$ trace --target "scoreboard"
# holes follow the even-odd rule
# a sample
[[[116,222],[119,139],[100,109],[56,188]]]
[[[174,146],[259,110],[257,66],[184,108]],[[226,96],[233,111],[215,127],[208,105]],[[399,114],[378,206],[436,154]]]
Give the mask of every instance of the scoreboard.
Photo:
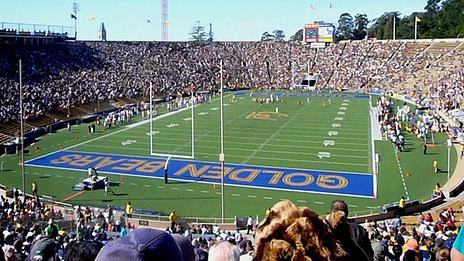
[[[335,29],[334,25],[330,23],[318,22],[312,22],[314,23],[309,23],[304,26],[304,42],[309,43],[330,43],[334,42],[335,30]]]

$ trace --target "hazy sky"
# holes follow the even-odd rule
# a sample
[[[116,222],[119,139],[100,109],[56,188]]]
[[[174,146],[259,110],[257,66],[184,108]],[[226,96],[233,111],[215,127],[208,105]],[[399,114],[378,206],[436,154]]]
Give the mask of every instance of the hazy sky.
[[[198,20],[207,28],[212,22],[216,40],[228,41],[259,40],[262,32],[277,29],[283,29],[287,37],[293,34],[306,23],[314,21],[337,22],[339,15],[345,11],[353,15],[365,12],[370,20],[378,17],[386,11],[398,11],[404,15],[417,11],[423,11],[427,0],[253,0],[169,0],[169,40],[183,41],[189,38],[188,34],[193,24]],[[73,2],[77,2],[81,8],[78,14],[78,39],[98,39],[100,23],[104,22],[106,27],[108,40],[160,40],[160,0],[0,0],[0,22],[9,22],[48,24],[73,26],[74,22],[70,17]],[[90,20],[93,15],[97,20]]]

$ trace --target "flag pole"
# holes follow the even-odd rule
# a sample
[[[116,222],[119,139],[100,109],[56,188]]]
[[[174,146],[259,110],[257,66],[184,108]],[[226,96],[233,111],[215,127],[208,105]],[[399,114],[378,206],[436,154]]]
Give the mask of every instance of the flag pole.
[[[418,20],[417,22],[417,17],[415,17],[415,40],[417,40],[417,24]]]
[[[221,166],[221,222],[224,223],[225,215],[225,207],[224,180],[224,166],[224,116],[223,87],[223,61],[221,58],[220,65],[220,105],[221,109],[220,118],[220,125],[221,123],[220,130],[220,152],[219,159]]]
[[[396,15],[394,15],[393,18],[393,40],[396,40]]]

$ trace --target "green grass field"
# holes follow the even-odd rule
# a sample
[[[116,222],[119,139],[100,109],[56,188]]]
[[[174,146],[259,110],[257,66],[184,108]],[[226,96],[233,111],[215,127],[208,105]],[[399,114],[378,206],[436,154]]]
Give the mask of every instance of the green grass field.
[[[284,97],[285,103],[258,105],[247,96],[239,97],[232,103],[227,95],[225,111],[225,148],[226,162],[254,165],[364,173],[372,173],[370,124],[368,99],[332,97],[330,105],[327,98],[311,97],[309,101],[302,97]],[[399,162],[402,168],[400,173],[396,156],[389,141],[375,141],[376,153],[382,155],[378,179],[378,195],[377,199],[325,195],[300,192],[291,192],[227,186],[225,190],[226,202],[226,216],[263,215],[265,210],[280,199],[290,199],[300,205],[305,205],[322,213],[326,213],[332,200],[342,198],[348,202],[352,215],[359,215],[382,211],[380,206],[397,201],[403,195],[408,195],[410,199],[428,199],[436,182],[445,183],[447,173],[433,174],[431,166],[433,160],[438,159],[442,169],[446,169],[446,135],[440,134],[436,136],[437,147],[430,149],[428,155],[422,155],[422,141],[406,133],[406,151],[400,154]],[[168,214],[173,208],[183,217],[219,217],[221,212],[220,205],[220,189],[211,185],[196,183],[177,183],[165,185],[162,180],[128,176],[123,179],[118,176],[111,179],[121,183],[113,188],[119,196],[105,196],[103,191],[89,191],[72,198],[67,203],[100,206],[110,203],[117,206],[124,206],[129,199],[137,209],[156,210]],[[148,122],[135,127],[117,126],[110,130],[97,129],[97,134],[87,134],[87,125],[75,126],[70,133],[64,130],[42,137],[40,141],[28,149],[27,160],[73,145],[70,150],[141,156],[150,156],[149,127]],[[191,117],[189,109],[154,121],[154,151],[160,153],[191,155]],[[195,107],[195,159],[203,161],[217,161],[219,152],[219,99]],[[73,171],[31,167],[27,167],[27,190],[34,179],[39,183],[40,192],[51,196],[60,201],[74,194],[72,186],[86,177],[86,173]],[[19,156],[7,155],[1,159],[5,164],[6,171],[0,173],[0,183],[9,186],[21,187],[18,164]],[[330,152],[330,158],[318,158],[318,152]],[[334,140],[335,146],[324,146],[326,140]],[[457,154],[453,150],[452,165],[454,169]],[[339,115],[340,107],[346,107],[346,115]],[[338,136],[329,136],[328,131],[338,131]],[[341,123],[339,129],[331,124]],[[279,114],[275,114],[275,107],[279,107]],[[141,122],[137,116],[134,121]],[[344,119],[335,121],[339,116]]]

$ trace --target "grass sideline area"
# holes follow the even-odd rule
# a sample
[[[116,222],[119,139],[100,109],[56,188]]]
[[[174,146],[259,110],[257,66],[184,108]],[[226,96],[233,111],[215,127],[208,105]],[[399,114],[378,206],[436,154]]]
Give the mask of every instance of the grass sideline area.
[[[282,102],[261,105],[252,101],[251,97],[246,93],[237,96],[234,103],[229,95],[225,100],[225,144],[226,162],[231,163],[292,168],[368,173],[372,173],[369,112],[368,98],[349,98],[345,95],[332,94],[301,96],[284,96]],[[321,213],[327,213],[331,200],[343,198],[349,203],[351,215],[360,215],[381,211],[381,206],[395,202],[407,192],[410,199],[428,199],[436,183],[445,184],[447,173],[434,174],[432,170],[432,160],[439,160],[441,169],[446,169],[447,153],[445,133],[436,135],[436,147],[429,149],[428,155],[422,155],[422,141],[408,133],[405,137],[407,150],[396,157],[390,141],[375,141],[375,149],[381,156],[378,179],[378,195],[376,199],[269,190],[226,186],[226,217],[254,215],[263,216],[266,209],[281,199],[290,199],[298,204],[307,206]],[[175,182],[167,185],[161,180],[119,175],[110,177],[113,182],[117,182],[113,188],[118,196],[105,196],[103,190],[91,191],[73,197],[72,185],[87,177],[87,172],[31,167],[27,167],[26,183],[29,193],[31,181],[38,181],[40,193],[52,196],[59,201],[68,198],[67,203],[100,206],[110,203],[122,207],[130,200],[136,209],[156,210],[167,214],[173,209],[183,217],[220,217],[220,187],[208,184]],[[133,128],[121,126],[106,130],[99,126],[96,134],[87,134],[87,125],[74,126],[71,132],[61,130],[43,137],[35,145],[28,147],[27,160],[75,145],[71,150],[139,156],[149,156],[149,131],[147,123]],[[219,99],[195,107],[195,159],[203,161],[217,161],[219,150]],[[155,152],[189,155],[191,147],[190,111],[186,110],[155,121]],[[0,160],[5,161],[4,170],[0,175],[0,183],[9,186],[21,187],[20,169],[18,165],[19,156],[7,155]],[[456,164],[457,154],[452,149],[452,170]],[[318,157],[319,152],[331,152],[330,158]],[[340,127],[334,128],[335,118],[342,118]],[[328,132],[336,129],[338,136],[329,136]],[[334,146],[323,144],[327,140],[335,141]],[[339,114],[341,107],[347,107],[346,114]],[[279,107],[279,113],[275,113],[275,106]],[[136,116],[134,122],[143,120]],[[403,171],[398,169],[398,159]]]

